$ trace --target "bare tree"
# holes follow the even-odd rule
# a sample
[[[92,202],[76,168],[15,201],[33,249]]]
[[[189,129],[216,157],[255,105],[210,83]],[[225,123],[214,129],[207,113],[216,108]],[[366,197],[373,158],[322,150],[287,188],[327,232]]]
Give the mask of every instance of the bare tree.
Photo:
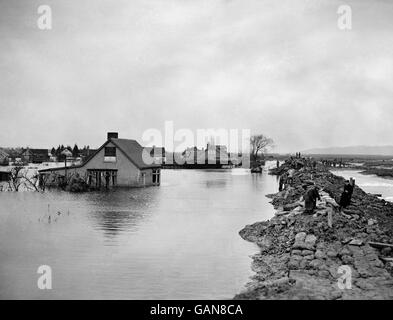
[[[32,190],[38,192],[45,191],[46,184],[48,177],[44,176],[41,180],[38,172],[33,172],[33,173],[24,167],[19,165],[12,168],[9,175],[8,186],[9,184],[9,190],[17,192],[19,191],[21,186],[24,186],[28,190]],[[43,183],[39,183],[40,179]]]
[[[18,191],[23,182],[24,178],[23,169],[25,168],[22,166],[18,165],[14,167],[13,167],[10,172],[9,181],[8,181],[10,189],[14,191]]]
[[[30,177],[28,175],[27,171],[26,171],[23,176],[25,183],[24,184],[27,189],[31,189],[38,192],[40,191],[38,183],[39,179],[39,175],[40,174],[36,173]],[[43,191],[45,190],[45,187],[44,186]]]
[[[258,154],[262,152],[263,153],[265,153],[269,147],[273,147],[274,146],[274,142],[272,138],[267,137],[262,134],[258,134],[260,135],[254,135],[250,138],[251,154],[254,161],[258,160]]]

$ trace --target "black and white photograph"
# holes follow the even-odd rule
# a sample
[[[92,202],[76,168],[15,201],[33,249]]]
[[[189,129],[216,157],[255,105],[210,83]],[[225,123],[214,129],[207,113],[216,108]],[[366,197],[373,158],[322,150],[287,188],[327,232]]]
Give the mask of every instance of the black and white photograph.
[[[145,319],[177,319],[191,315],[215,319],[246,317],[249,300],[303,300],[393,300],[393,0],[0,0],[0,300],[147,300]],[[182,302],[193,302],[192,307],[182,307]]]

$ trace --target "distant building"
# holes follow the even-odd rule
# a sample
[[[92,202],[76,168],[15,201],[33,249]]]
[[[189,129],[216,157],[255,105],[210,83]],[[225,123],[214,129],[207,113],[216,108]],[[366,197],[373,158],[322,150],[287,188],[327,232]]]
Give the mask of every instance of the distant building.
[[[144,147],[145,151],[149,153],[152,158],[154,159],[153,162],[155,164],[165,164],[166,159],[166,155],[165,148],[163,147],[158,147],[152,146],[154,147]]]
[[[0,149],[0,166],[3,165],[3,166],[7,166],[9,163],[9,159],[10,157],[8,153],[2,149]]]
[[[220,167],[220,165],[225,165],[229,163],[229,158],[228,154],[227,147],[223,145],[216,145],[208,143],[206,149],[198,149],[196,146],[187,148],[182,154],[185,164],[205,166],[209,165],[213,165],[216,167]]]
[[[21,156],[22,161],[28,163],[40,163],[49,161],[50,157],[50,153],[48,149],[32,149],[28,148],[26,149],[22,149]]]
[[[182,154],[184,160],[186,164],[205,164],[206,157],[205,156],[205,152],[203,149],[199,149],[195,146],[196,147],[190,147],[186,149],[185,150]]]
[[[228,154],[227,147],[223,145],[217,145],[207,144],[207,147],[205,151],[206,155],[207,163],[212,164],[224,164],[222,165],[228,164],[229,159]]]
[[[80,155],[82,159],[82,162],[85,162],[94,155],[97,151],[97,149],[90,149],[89,147],[81,150],[80,151]]]
[[[145,159],[144,154],[144,149],[137,141],[128,139],[119,139],[117,133],[108,133],[107,140],[99,149],[82,164],[77,166],[44,169],[39,171],[42,180],[44,177],[47,185],[56,185],[64,179],[68,179],[72,176],[78,176],[83,179],[93,188],[121,186],[127,187],[160,185],[160,165],[154,163],[154,159]]]

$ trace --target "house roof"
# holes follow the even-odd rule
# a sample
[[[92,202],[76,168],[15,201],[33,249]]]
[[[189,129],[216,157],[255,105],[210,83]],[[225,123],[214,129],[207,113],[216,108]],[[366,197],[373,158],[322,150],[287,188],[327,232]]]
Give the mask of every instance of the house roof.
[[[26,152],[30,152],[30,154],[45,156],[48,156],[49,152],[49,149],[39,149],[27,148],[22,150],[22,154]]]
[[[0,158],[4,158],[9,157],[9,154],[2,149],[0,149]]]
[[[119,139],[111,138],[104,143],[99,149],[82,164],[80,165],[67,167],[67,169],[80,168],[84,166],[100,152],[107,144],[111,142],[131,161],[134,165],[140,169],[157,168],[162,167],[158,164],[148,164],[144,162],[142,157],[144,149],[136,140],[126,139]],[[60,170],[64,170],[66,167],[59,167],[55,168],[51,168],[39,170],[40,172],[44,172]]]
[[[109,140],[118,147],[127,157],[132,162],[140,169],[156,167],[160,167],[160,165],[154,164],[146,164],[142,157],[144,149],[136,140],[126,139],[115,139],[113,138]]]
[[[151,156],[153,156],[155,155],[164,157],[165,155],[165,148],[163,147],[144,147],[145,150],[150,153]]]

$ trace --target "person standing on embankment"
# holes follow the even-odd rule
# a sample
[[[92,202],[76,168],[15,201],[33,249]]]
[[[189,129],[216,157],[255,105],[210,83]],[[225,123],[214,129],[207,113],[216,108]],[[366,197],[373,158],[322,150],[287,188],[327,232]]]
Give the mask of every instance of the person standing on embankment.
[[[354,183],[353,185],[347,180],[345,180],[344,189],[341,195],[340,201],[339,204],[340,205],[339,210],[342,211],[342,209],[347,207],[350,203],[354,188]]]

